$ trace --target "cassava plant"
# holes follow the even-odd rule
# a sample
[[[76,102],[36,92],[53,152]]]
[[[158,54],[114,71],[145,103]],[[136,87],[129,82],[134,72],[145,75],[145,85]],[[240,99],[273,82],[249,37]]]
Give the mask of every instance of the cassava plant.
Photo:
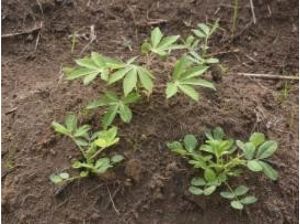
[[[109,129],[92,133],[90,133],[90,129],[91,129],[89,125],[77,126],[78,121],[75,115],[71,114],[66,117],[65,124],[63,125],[56,122],[52,122],[52,126],[57,133],[64,135],[72,139],[77,146],[81,154],[82,158],[79,159],[72,162],[72,168],[76,169],[80,171],[78,175],[72,176],[67,172],[63,172],[57,173],[50,175],[50,180],[56,184],[60,184],[66,181],[71,181],[89,176],[90,174],[100,175],[104,173],[109,169],[115,166],[125,158],[121,155],[117,154],[111,157],[104,155],[104,150],[118,143],[119,139],[117,136],[117,128],[113,127]]]
[[[172,50],[181,49],[186,51],[175,64],[170,81],[166,85],[166,98],[168,99],[180,92],[188,96],[195,101],[199,100],[199,94],[194,87],[199,86],[215,90],[214,84],[200,77],[209,69],[210,64],[214,63],[218,63],[218,59],[207,56],[208,44],[208,40],[218,28],[217,22],[212,25],[198,24],[197,29],[192,30],[192,34],[179,43],[180,35],[174,35],[168,36],[164,35],[158,27],[154,28],[151,32],[150,38],[145,41],[141,47],[141,53],[146,56],[145,61],[143,56],[131,58],[125,62],[119,59],[115,59],[93,52],[88,56],[74,61],[78,64],[73,68],[64,68],[67,79],[72,80],[81,78],[86,86],[99,77],[109,85],[117,84],[121,82],[124,97],[118,97],[110,92],[104,93],[100,100],[94,101],[87,106],[88,110],[98,107],[106,107],[107,109],[102,120],[102,125],[106,130],[112,123],[118,113],[123,121],[129,123],[132,117],[132,113],[127,104],[136,103],[137,97],[144,93],[149,97],[153,91],[155,78],[150,69],[152,66],[152,57],[156,55],[165,58],[170,54]]]
[[[242,175],[245,168],[246,168],[254,172],[263,172],[266,176],[272,180],[277,180],[278,176],[277,171],[274,170],[268,161],[269,158],[274,154],[277,149],[277,142],[270,140],[266,140],[264,134],[256,132],[252,134],[247,142],[243,142],[239,140],[235,141],[235,140],[226,138],[222,129],[218,127],[213,130],[206,133],[206,139],[204,144],[199,145],[195,135],[186,135],[183,140],[183,142],[175,141],[171,143],[167,143],[168,148],[173,152],[188,160],[189,165],[190,164],[196,169],[200,171],[200,175],[191,179],[189,190],[193,195],[203,195],[208,196],[215,192],[217,188],[221,188],[225,187],[229,190],[220,192],[221,196],[231,201],[230,204],[233,208],[241,210],[247,205],[255,203],[257,201],[256,197],[252,195],[248,195],[249,188],[243,185],[240,185],[234,189],[230,186],[229,181],[234,177],[238,177]]]

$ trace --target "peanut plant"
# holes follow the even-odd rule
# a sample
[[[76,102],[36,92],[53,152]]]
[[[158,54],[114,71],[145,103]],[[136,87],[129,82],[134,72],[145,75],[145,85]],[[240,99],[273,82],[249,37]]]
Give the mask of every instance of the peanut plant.
[[[187,38],[179,43],[180,35],[174,35],[168,36],[164,35],[158,27],[154,28],[151,32],[149,39],[145,40],[141,47],[142,56],[133,57],[125,62],[121,60],[108,57],[95,52],[91,52],[91,56],[87,56],[81,59],[75,60],[76,66],[72,68],[68,67],[64,69],[65,74],[68,80],[83,79],[84,85],[88,85],[98,77],[110,86],[122,82],[123,97],[118,97],[110,92],[105,92],[103,97],[98,100],[94,101],[87,106],[88,109],[93,109],[99,107],[108,107],[102,119],[102,125],[104,129],[108,128],[113,122],[117,114],[119,114],[123,122],[128,123],[132,120],[132,113],[128,105],[136,102],[140,93],[144,93],[148,98],[153,91],[155,78],[150,69],[153,65],[152,58],[156,55],[162,58],[168,57],[172,50],[181,50],[185,51],[175,64],[170,81],[165,84],[166,90],[165,89],[166,99],[170,98],[178,93],[183,93],[195,101],[199,100],[200,96],[195,87],[199,86],[216,90],[212,82],[206,80],[200,77],[209,69],[210,64],[219,62],[217,58],[210,57],[206,54],[209,48],[208,41],[218,28],[218,21],[212,25],[200,23]],[[143,55],[147,56],[143,61]],[[145,64],[144,66],[141,61]]]
[[[57,133],[64,135],[72,139],[77,146],[83,157],[79,160],[75,160],[72,164],[72,168],[79,170],[79,175],[72,176],[72,178],[68,172],[63,172],[50,175],[50,180],[55,184],[60,184],[66,181],[71,181],[89,176],[90,174],[100,175],[104,173],[109,169],[115,166],[125,158],[121,155],[117,154],[111,157],[103,156],[99,157],[103,152],[106,149],[118,143],[119,139],[117,136],[117,128],[113,127],[109,129],[92,133],[90,133],[90,125],[85,125],[78,127],[77,124],[78,122],[76,116],[71,114],[66,117],[65,124],[63,125],[56,122],[52,122],[52,126]]]
[[[254,172],[263,172],[266,176],[272,180],[277,180],[279,174],[272,167],[268,161],[269,158],[274,154],[277,149],[277,142],[270,140],[266,140],[265,136],[261,133],[253,133],[247,142],[243,142],[239,140],[235,141],[235,140],[226,138],[223,130],[219,127],[206,133],[206,138],[205,143],[199,146],[197,139],[194,135],[186,135],[183,140],[183,142],[175,141],[171,143],[167,143],[168,148],[173,152],[188,160],[188,163],[200,171],[201,175],[191,179],[189,190],[193,195],[203,195],[208,196],[215,192],[217,188],[227,187],[228,191],[223,191],[219,194],[224,198],[229,199],[233,208],[241,210],[247,205],[255,203],[257,200],[255,196],[247,195],[249,188],[243,185],[238,186],[234,190],[228,183],[232,177],[238,177],[242,175],[245,168],[246,168]]]

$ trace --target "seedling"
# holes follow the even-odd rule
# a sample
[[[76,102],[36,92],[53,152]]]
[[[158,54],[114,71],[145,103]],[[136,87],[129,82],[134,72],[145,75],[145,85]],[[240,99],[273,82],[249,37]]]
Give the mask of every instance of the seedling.
[[[264,135],[261,133],[253,133],[247,143],[243,143],[242,141],[225,138],[225,134],[221,128],[215,128],[215,129],[206,133],[206,137],[207,139],[204,144],[199,147],[197,139],[194,135],[186,135],[183,140],[183,143],[177,141],[167,144],[167,145],[171,151],[187,159],[189,163],[196,169],[199,169],[203,173],[198,177],[194,177],[191,181],[189,189],[190,192],[195,195],[203,195],[208,196],[224,185],[230,190],[228,191],[221,192],[221,196],[231,200],[231,206],[236,209],[241,209],[245,206],[256,202],[256,198],[250,195],[246,196],[249,189],[243,185],[238,186],[234,191],[227,182],[231,179],[229,178],[241,176],[243,172],[243,168],[247,167],[251,171],[257,172],[261,171],[272,180],[277,180],[278,176],[277,172],[273,169],[266,159],[270,157],[277,149],[276,141],[266,140]]]
[[[202,65],[192,66],[191,67],[192,63],[187,57],[182,57],[181,59],[176,62],[172,75],[172,81],[167,83],[166,93],[166,97],[169,98],[173,96],[178,92],[182,92],[194,100],[197,101],[199,100],[199,93],[195,90],[193,86],[200,86],[208,88],[215,90],[214,84],[206,80],[199,78],[203,73],[207,71],[208,67],[209,66]]]
[[[169,36],[165,37],[164,36],[158,26],[154,30],[152,30],[150,39],[143,43],[141,47],[141,52],[145,54],[153,53],[158,55],[162,57],[167,55],[170,54],[171,50],[184,48],[182,46],[174,43],[178,40],[180,36],[178,35]]]
[[[107,110],[102,118],[102,125],[104,129],[105,129],[111,125],[115,118],[117,114],[118,114],[123,122],[128,123],[131,121],[132,117],[132,112],[128,105],[137,102],[139,98],[138,94],[134,92],[130,93],[128,96],[119,98],[115,93],[111,92],[106,92],[104,96],[99,99],[92,102],[87,106],[87,109],[94,109],[100,107],[107,107]]]
[[[102,154],[104,150],[118,143],[119,139],[117,136],[117,128],[113,127],[107,130],[99,131],[93,133],[89,133],[90,128],[88,125],[84,125],[78,128],[77,127],[77,119],[74,115],[70,115],[66,117],[65,125],[63,125],[53,121],[52,126],[56,132],[69,137],[75,142],[79,149],[83,157],[79,160],[75,160],[72,164],[72,168],[81,170],[80,171],[79,175],[72,176],[72,178],[68,172],[63,172],[55,174],[50,175],[50,180],[56,184],[60,184],[66,181],[71,181],[85,177],[86,177],[92,174],[99,175],[105,173],[109,169],[113,167],[123,160],[125,158],[121,155],[115,155],[111,157],[105,156],[98,158],[100,154]]]
[[[218,24],[218,20],[212,25],[201,23],[197,25],[197,29],[193,29],[192,31],[196,37],[197,37],[201,40],[203,40],[203,42],[200,47],[202,51],[202,55],[205,56],[206,56],[206,53],[209,48],[208,43],[208,41],[210,38],[216,31],[219,26]]]

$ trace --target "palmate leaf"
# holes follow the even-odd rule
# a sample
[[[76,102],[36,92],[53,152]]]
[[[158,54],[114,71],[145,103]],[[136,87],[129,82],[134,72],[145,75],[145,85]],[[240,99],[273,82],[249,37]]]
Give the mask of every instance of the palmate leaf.
[[[192,31],[196,37],[201,38],[199,39],[206,38],[208,39],[217,29],[219,27],[218,20],[213,24],[212,25],[208,24],[200,23],[197,25],[197,29],[193,29]]]
[[[178,40],[180,36],[176,35],[164,37],[159,27],[156,27],[155,29],[151,31],[151,36],[150,41],[146,41],[141,47],[141,52],[146,54],[150,52],[157,54],[160,56],[165,56],[171,52],[171,50],[176,49],[182,49],[186,47],[183,45],[179,45],[175,44],[177,40]]]
[[[208,58],[204,58],[201,56],[195,51],[190,51],[187,56],[188,59],[194,63],[200,65],[207,65],[219,63],[219,59],[217,58],[212,58],[214,57]]]
[[[154,79],[153,75],[147,69],[143,67],[138,65],[132,64],[136,58],[132,58],[122,67],[116,70],[115,72],[111,74],[109,79],[108,84],[112,84],[122,79],[123,79],[123,87],[124,95],[126,96],[139,86],[142,86],[147,92],[149,95],[152,91],[153,87],[153,83],[152,79]]]
[[[104,96],[103,96],[98,100],[96,100],[88,104],[87,109],[94,109],[98,107],[106,107],[107,109],[103,117],[102,118],[102,125],[104,129],[108,128],[113,122],[117,115],[119,115],[122,121],[126,123],[130,122],[132,118],[132,112],[128,106],[130,104],[137,102],[139,98],[139,96],[136,92],[132,92],[130,93],[126,96],[119,98],[115,93],[111,92],[106,92]]]
[[[96,77],[100,75],[100,76],[103,80],[108,81],[108,76],[111,69],[115,69],[123,66],[123,62],[107,57],[103,56],[95,52],[92,52],[90,57],[85,57],[81,59],[75,60],[77,67],[71,68],[66,68],[65,67],[64,72],[68,80],[78,79],[79,78],[83,78],[83,83],[86,85],[92,82]]]
[[[166,93],[166,97],[169,98],[173,96],[178,92],[180,91],[194,100],[197,101],[199,100],[199,94],[195,89],[193,86],[200,86],[208,88],[215,90],[215,86],[210,82],[206,80],[199,78],[198,77],[205,73],[208,68],[207,66],[202,65],[192,66],[192,64],[190,60],[186,57],[182,57],[181,59],[176,62],[172,75],[172,81],[167,83],[167,87],[165,93]]]

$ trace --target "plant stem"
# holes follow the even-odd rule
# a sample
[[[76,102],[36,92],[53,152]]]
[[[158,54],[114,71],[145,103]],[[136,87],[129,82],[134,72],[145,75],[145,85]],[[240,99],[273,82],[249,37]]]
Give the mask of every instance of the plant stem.
[[[92,155],[89,159],[93,159],[102,152],[105,148],[106,147],[102,148],[101,148]]]
[[[87,159],[84,149],[79,145],[76,143],[76,139],[71,135],[68,136],[75,142],[75,143],[78,147],[82,155],[85,159]]]
[[[233,12],[232,23],[231,34],[233,38],[233,36],[236,30],[236,26],[238,15],[239,4],[239,0],[233,0],[234,14]]]

